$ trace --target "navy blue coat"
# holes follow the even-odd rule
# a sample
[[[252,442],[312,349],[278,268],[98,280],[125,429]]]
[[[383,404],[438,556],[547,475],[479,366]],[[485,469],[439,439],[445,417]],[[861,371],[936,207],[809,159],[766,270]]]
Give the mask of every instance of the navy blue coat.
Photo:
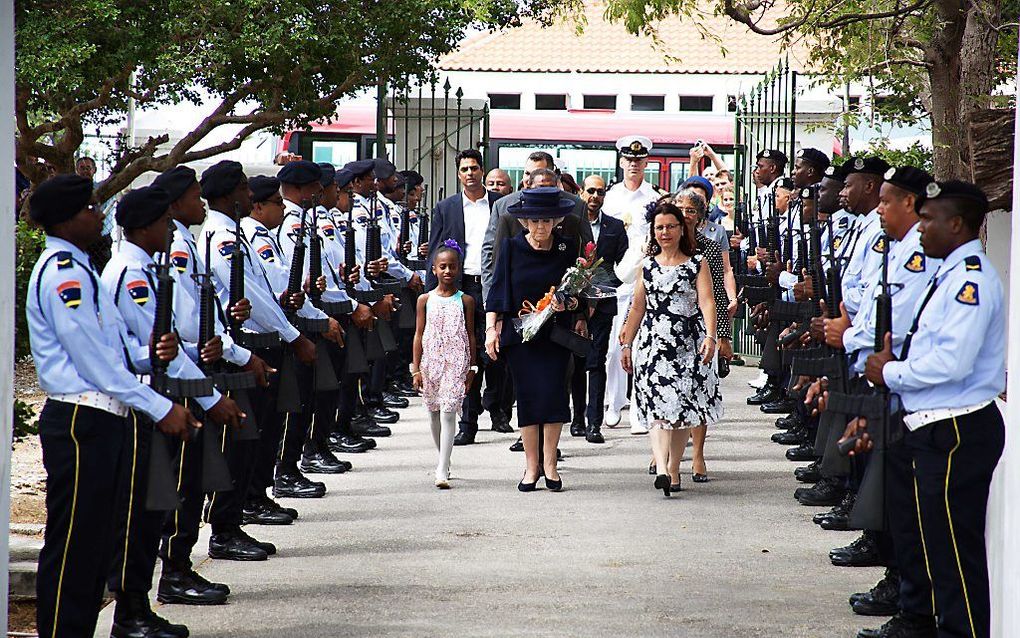
[[[606,271],[611,277],[610,283],[614,286],[618,286],[620,282],[616,276],[614,268],[622,259],[628,248],[629,243],[624,223],[620,220],[603,213],[601,218],[599,238],[596,244],[596,257],[604,260],[600,268]],[[601,301],[596,306],[596,311],[604,314],[611,315],[617,314],[617,304],[615,299]]]
[[[433,209],[430,226],[428,263],[430,264],[437,249],[448,239],[454,239],[462,248],[466,242],[463,203],[462,194],[458,192],[438,202]],[[430,290],[436,287],[438,282],[432,272],[430,265],[426,273],[426,290]],[[490,208],[500,197],[499,193],[487,192]],[[456,283],[461,288],[461,280]]]

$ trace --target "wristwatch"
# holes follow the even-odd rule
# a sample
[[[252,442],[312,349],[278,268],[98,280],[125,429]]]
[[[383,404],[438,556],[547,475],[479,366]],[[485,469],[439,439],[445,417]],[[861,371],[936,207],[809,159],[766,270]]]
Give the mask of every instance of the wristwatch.
[[[476,365],[472,366],[470,366],[468,370],[469,372],[473,372],[477,374],[479,371],[479,367]]]

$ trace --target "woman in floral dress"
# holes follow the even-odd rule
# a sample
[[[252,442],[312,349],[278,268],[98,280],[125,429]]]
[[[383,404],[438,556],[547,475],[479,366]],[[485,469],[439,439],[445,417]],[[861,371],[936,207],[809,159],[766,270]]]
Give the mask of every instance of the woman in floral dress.
[[[676,206],[664,201],[649,213],[650,233],[648,253],[642,264],[630,313],[620,336],[624,368],[634,374],[635,407],[639,421],[648,425],[657,469],[667,471],[656,476],[654,486],[668,496],[680,487],[679,464],[692,428],[716,422],[723,415],[718,376],[713,365],[717,344],[715,303],[708,264],[697,251],[696,239]]]

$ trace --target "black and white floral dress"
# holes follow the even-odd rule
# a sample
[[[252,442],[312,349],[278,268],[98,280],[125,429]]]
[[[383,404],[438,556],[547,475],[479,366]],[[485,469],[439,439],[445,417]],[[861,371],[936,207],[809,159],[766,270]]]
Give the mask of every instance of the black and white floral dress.
[[[706,336],[706,327],[698,304],[697,291],[698,270],[704,257],[698,253],[686,262],[675,266],[662,266],[653,258],[646,258],[641,267],[646,296],[646,309],[633,349],[634,389],[638,421],[650,428],[677,429],[713,423],[721,418],[723,410],[717,372],[712,364],[702,364],[699,350]]]

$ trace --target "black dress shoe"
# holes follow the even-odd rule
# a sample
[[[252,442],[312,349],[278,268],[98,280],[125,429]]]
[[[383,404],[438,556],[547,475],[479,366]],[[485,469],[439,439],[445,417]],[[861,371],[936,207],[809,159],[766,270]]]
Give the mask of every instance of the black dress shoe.
[[[235,534],[245,541],[261,549],[271,556],[277,554],[277,548],[273,543],[261,541],[254,538],[241,529],[236,529]]]
[[[854,612],[860,615],[877,616],[894,616],[899,610],[899,594],[900,580],[898,572],[893,568],[887,568],[882,579],[867,592],[852,594],[849,598],[849,603]]]
[[[264,496],[262,501],[265,505],[268,508],[272,511],[285,513],[294,520],[296,520],[300,517],[297,509],[289,507],[285,507],[281,505],[267,496]]]
[[[821,461],[816,459],[816,460],[806,466],[795,468],[794,475],[797,481],[805,483],[815,483],[822,479],[820,469]]]
[[[274,510],[262,502],[249,501],[242,507],[242,525],[252,524],[261,525],[288,525],[293,523],[294,519],[285,512]]]
[[[899,612],[883,625],[877,629],[863,629],[858,634],[858,638],[936,638],[937,634],[936,623],[934,617],[920,616]]]
[[[329,445],[330,451],[334,453],[344,453],[348,454],[363,453],[373,449],[374,446],[370,444],[368,439],[358,436],[345,436],[339,435],[330,438]]]
[[[812,461],[817,458],[813,445],[809,442],[806,442],[794,448],[788,449],[785,453],[786,458],[793,462],[803,462]]]
[[[392,430],[388,427],[379,425],[374,422],[368,422],[364,424],[352,424],[352,431],[356,437],[362,437],[385,438],[391,436]]]
[[[570,435],[573,437],[581,437],[585,436],[586,432],[585,426],[583,422],[572,422],[570,426]]]
[[[509,415],[501,411],[497,411],[495,412],[490,412],[490,415],[492,423],[491,430],[500,433],[513,433],[513,428],[510,424],[509,419]]]
[[[531,492],[536,491],[537,481],[529,483],[525,483],[522,478],[522,480],[518,485],[518,490],[521,492]]]
[[[546,488],[553,492],[558,492],[562,491],[563,484],[562,479],[556,480],[549,479],[548,477],[545,477]]]
[[[211,535],[209,546],[209,557],[216,559],[243,561],[262,561],[267,560],[268,554],[265,550],[249,542],[238,534],[230,533],[220,533]]]
[[[655,479],[653,485],[656,490],[662,490],[665,496],[669,497],[671,493],[671,485],[669,476],[665,474],[658,474]]]
[[[776,428],[786,430],[792,429],[802,424],[802,420],[796,412],[785,417],[781,417],[776,420]]]
[[[585,438],[587,442],[595,444],[602,444],[606,442],[600,430],[600,426],[589,425],[585,433]]]
[[[779,397],[779,391],[777,386],[770,382],[765,385],[756,393],[750,397],[747,398],[747,405],[760,405],[777,400]]]
[[[228,593],[202,578],[194,578],[198,575],[190,570],[168,570],[165,566],[157,587],[157,601],[166,604],[217,605],[226,603]]]
[[[832,531],[848,531],[851,529],[850,524],[850,513],[853,508],[856,496],[848,492],[848,496],[830,512],[823,516],[818,524],[822,529]]]
[[[801,427],[775,433],[770,437],[772,442],[782,445],[790,446],[799,445],[808,441],[808,435],[807,430]]]
[[[471,445],[475,443],[475,435],[461,430],[455,436],[453,444],[455,446],[462,446]]]
[[[524,452],[524,447],[522,439],[519,439],[509,447],[509,450],[513,452]]]
[[[781,398],[774,401],[762,403],[760,406],[760,412],[767,414],[786,414],[796,409],[797,404],[796,400],[789,398]]]
[[[110,633],[111,638],[186,638],[190,635],[188,628],[184,625],[171,623],[155,614],[151,609],[147,595],[142,592],[117,592],[113,624]]]
[[[367,413],[368,417],[377,423],[388,424],[393,424],[399,421],[399,414],[380,406],[381,407],[376,407],[368,408]]]
[[[349,469],[345,463],[336,459],[330,451],[326,450],[315,452],[303,454],[299,466],[301,471],[306,473],[331,474],[340,474],[345,472]]]
[[[391,384],[388,388],[388,392],[398,397],[411,398],[418,396],[418,393],[410,386],[406,385],[401,382]]]
[[[847,492],[837,479],[828,479],[824,478],[812,487],[798,488],[794,494],[795,499],[803,505],[812,506],[831,506],[839,504]]]
[[[881,566],[882,564],[875,532],[865,531],[859,538],[847,546],[831,550],[829,554],[831,563],[836,566],[853,567],[860,567]]]
[[[820,525],[827,520],[842,518],[848,518],[850,510],[852,509],[856,497],[855,493],[851,491],[847,491],[843,499],[830,510],[826,512],[820,513],[813,516],[812,521],[816,524]],[[834,529],[829,526],[824,529]]]
[[[326,492],[325,486],[320,483],[313,483],[298,473],[294,473],[282,474],[277,476],[274,482],[273,493],[276,498],[320,498],[324,496]]]
[[[648,465],[648,474],[654,476],[657,474],[657,467],[654,461]]]
[[[692,481],[696,483],[705,483],[709,481],[709,478],[707,474],[697,473],[692,473]]]
[[[408,399],[385,391],[382,395],[382,402],[384,407],[402,409],[409,407],[409,403]]]

